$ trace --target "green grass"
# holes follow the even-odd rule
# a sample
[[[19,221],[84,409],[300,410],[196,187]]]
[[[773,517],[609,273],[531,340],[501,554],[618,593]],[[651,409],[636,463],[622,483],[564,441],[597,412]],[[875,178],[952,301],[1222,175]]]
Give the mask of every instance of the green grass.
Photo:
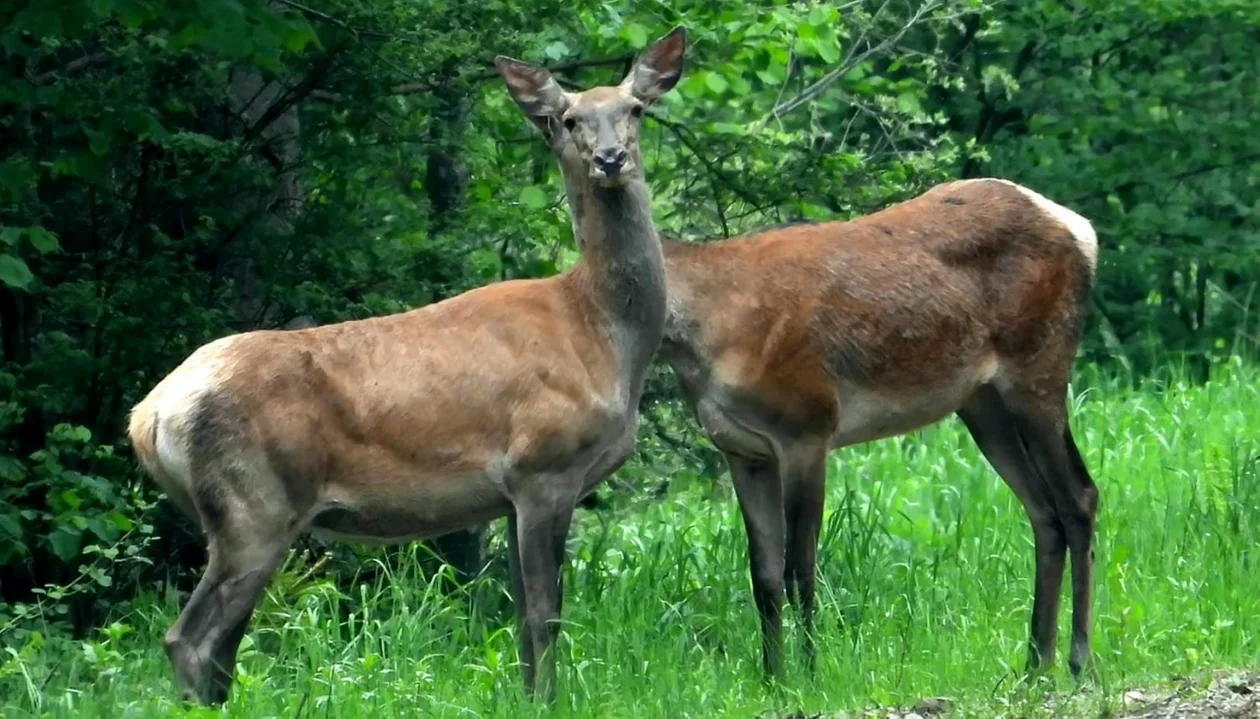
[[[608,514],[583,513],[571,536],[558,716],[607,717],[756,716],[912,703],[924,696],[952,696],[959,714],[1037,713],[1045,693],[1077,690],[1063,668],[1050,677],[1054,687],[1020,685],[1014,672],[1022,665],[1031,602],[1032,536],[1015,498],[983,461],[958,422],[952,420],[913,435],[833,453],[820,563],[819,672],[812,681],[799,670],[799,636],[789,625],[790,677],[782,687],[768,688],[760,682],[757,627],[747,576],[744,532],[726,479],[711,488],[691,486],[663,500]],[[1129,389],[1098,380],[1074,399],[1072,426],[1101,492],[1094,623],[1098,677],[1084,692],[1091,712],[1114,706],[1122,689],[1211,670],[1260,664],[1260,402],[1260,375],[1233,365],[1204,387],[1170,381]],[[402,561],[395,566],[371,564],[354,592],[338,592],[329,580],[292,565],[272,587],[245,642],[229,716],[341,716],[510,717],[548,714],[521,697],[512,620],[501,583],[487,578],[472,589],[478,601],[447,597]],[[172,596],[150,596],[117,613],[118,626],[85,643],[58,639],[9,662],[0,683],[2,716],[161,716],[182,712],[159,638],[177,610]],[[1064,634],[1057,665],[1066,665]]]

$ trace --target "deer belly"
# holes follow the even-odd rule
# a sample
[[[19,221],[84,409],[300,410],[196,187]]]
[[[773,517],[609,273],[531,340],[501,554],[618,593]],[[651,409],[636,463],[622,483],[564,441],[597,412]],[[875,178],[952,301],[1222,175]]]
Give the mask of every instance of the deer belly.
[[[493,520],[511,513],[511,504],[491,478],[478,477],[459,481],[447,480],[441,488],[425,482],[376,487],[371,492],[334,491],[317,506],[309,523],[309,531],[317,537],[365,543],[398,543],[433,537]]]
[[[937,375],[909,386],[865,386],[852,382],[842,382],[837,391],[839,420],[831,442],[834,448],[907,433],[937,422],[961,408],[981,386],[994,381],[1000,375],[1001,367],[998,357],[991,352],[982,352],[945,368]]]
[[[977,387],[973,382],[960,382],[946,386],[910,392],[875,391],[861,388],[853,388],[843,392],[839,399],[839,420],[832,438],[832,447],[841,447],[907,433],[937,422],[958,410]]]

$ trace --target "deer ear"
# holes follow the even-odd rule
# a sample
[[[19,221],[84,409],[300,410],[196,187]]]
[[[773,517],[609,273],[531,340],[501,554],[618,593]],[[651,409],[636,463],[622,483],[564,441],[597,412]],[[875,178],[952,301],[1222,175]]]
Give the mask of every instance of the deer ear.
[[[644,102],[653,102],[670,90],[679,81],[683,69],[686,44],[686,27],[679,26],[647,48],[637,59],[633,67],[621,84],[634,95]]]
[[[569,107],[569,96],[557,83],[551,73],[545,69],[503,56],[497,56],[495,60],[496,67],[503,78],[511,95],[523,112],[538,124],[543,117],[560,117]]]

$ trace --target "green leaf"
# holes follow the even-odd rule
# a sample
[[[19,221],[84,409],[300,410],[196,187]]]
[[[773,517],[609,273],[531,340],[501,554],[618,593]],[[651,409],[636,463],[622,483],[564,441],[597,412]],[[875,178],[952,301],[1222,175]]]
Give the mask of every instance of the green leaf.
[[[27,236],[33,247],[42,254],[46,254],[55,251],[59,249],[59,243],[57,237],[41,226],[32,226],[27,229]]]
[[[544,56],[553,61],[559,60],[569,55],[571,51],[567,44],[560,40],[556,40],[549,44],[543,51]]]
[[[900,111],[909,114],[922,114],[922,107],[919,98],[915,95],[911,93],[903,93],[897,97],[897,106]]]
[[[48,540],[54,553],[64,561],[70,561],[78,554],[81,542],[81,533],[77,531],[72,532],[65,529],[57,529],[48,535]]]
[[[768,85],[774,86],[783,82],[786,76],[786,65],[776,60],[771,59],[764,70],[758,70],[757,75],[762,81]]]
[[[115,526],[121,531],[130,531],[134,526],[133,521],[129,518],[117,511],[111,512],[110,516]]]
[[[719,122],[710,124],[706,128],[708,131],[716,135],[726,135],[737,136],[747,134],[747,126],[728,122]]]
[[[833,31],[828,30],[818,37],[816,44],[816,48],[821,59],[828,64],[836,63],[840,58],[840,46]]]
[[[22,534],[22,529],[19,517],[8,514],[0,514],[0,538],[5,542],[11,542],[20,541]]]
[[[4,226],[0,228],[0,242],[11,247],[16,245],[24,232],[23,228],[8,226]]]
[[[296,54],[300,53],[310,44],[318,45],[318,36],[312,27],[302,18],[296,18],[290,21],[290,28],[284,40],[285,47],[291,52]]]
[[[474,272],[479,276],[485,278],[495,278],[502,272],[502,259],[496,250],[485,248],[480,248],[470,252],[469,259]]]
[[[710,90],[716,94],[724,93],[728,87],[726,79],[717,73],[709,72],[706,76],[706,84]]]
[[[197,45],[205,35],[207,30],[205,25],[197,21],[192,21],[185,25],[173,35],[168,45],[173,49],[177,49]]]
[[[519,198],[520,203],[532,209],[541,209],[547,206],[550,201],[547,193],[538,186],[531,185],[523,188],[520,193]]]
[[[108,135],[104,132],[99,132],[85,125],[84,124],[83,130],[89,141],[89,148],[92,153],[98,156],[104,156],[109,152],[110,144]]]
[[[28,289],[35,278],[24,261],[15,256],[7,254],[0,254],[0,282],[17,289]]]
[[[107,522],[104,517],[98,516],[88,520],[88,529],[97,537],[105,542],[111,543],[116,541],[119,536],[119,531],[111,522]]]
[[[821,221],[831,219],[832,213],[822,206],[807,202],[802,202],[800,207],[802,214],[807,220],[816,221]]]
[[[70,509],[75,510],[79,509],[82,504],[82,500],[73,489],[67,489],[61,493],[60,498]]]
[[[646,45],[648,41],[648,33],[645,27],[637,23],[630,23],[624,29],[625,35],[632,47],[640,48]]]
[[[808,22],[815,26],[826,26],[836,21],[837,15],[836,8],[821,4],[812,6],[808,16]]]

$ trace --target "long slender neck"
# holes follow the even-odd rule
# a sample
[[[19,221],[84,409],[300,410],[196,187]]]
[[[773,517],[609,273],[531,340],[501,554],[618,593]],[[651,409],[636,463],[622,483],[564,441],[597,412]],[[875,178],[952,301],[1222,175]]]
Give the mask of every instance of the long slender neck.
[[[633,179],[620,186],[609,188],[597,186],[585,178],[571,178],[565,173],[576,233],[583,257],[584,274],[597,302],[608,314],[630,381],[636,403],[647,366],[658,348],[664,329],[666,302],[664,258],[652,214],[650,190],[642,179]]]
[[[658,234],[658,238],[667,264],[668,302],[666,312],[665,342],[672,344],[686,341],[689,331],[687,327],[689,320],[685,301],[689,296],[684,268],[668,261],[671,254],[683,254],[698,245],[680,242]],[[562,162],[562,176],[564,180],[575,240],[583,253],[587,252],[588,243],[586,239],[590,224],[588,217],[589,194],[590,184],[582,172],[568,171]]]

